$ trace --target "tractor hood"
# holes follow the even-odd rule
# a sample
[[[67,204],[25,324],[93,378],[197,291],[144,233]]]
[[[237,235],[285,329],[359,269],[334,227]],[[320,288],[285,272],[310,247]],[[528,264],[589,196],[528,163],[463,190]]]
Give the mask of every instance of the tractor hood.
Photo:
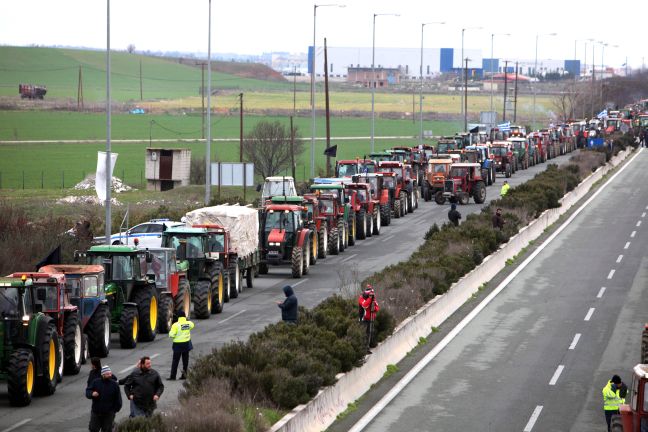
[[[268,242],[269,244],[276,243],[284,243],[286,239],[286,231],[277,228],[273,228],[270,232],[268,236]]]

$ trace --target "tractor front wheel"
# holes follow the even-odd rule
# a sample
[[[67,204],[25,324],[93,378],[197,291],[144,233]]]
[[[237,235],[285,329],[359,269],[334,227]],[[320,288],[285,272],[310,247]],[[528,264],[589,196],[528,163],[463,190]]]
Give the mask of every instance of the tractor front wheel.
[[[438,205],[442,205],[445,204],[446,199],[442,191],[438,191],[435,195],[435,201]]]
[[[163,294],[160,299],[159,305],[158,324],[158,331],[161,333],[169,333],[170,330],[173,323],[174,315],[174,304],[171,295],[167,294]]]
[[[99,305],[86,326],[86,332],[88,336],[89,351],[90,357],[105,357],[109,354],[111,327],[111,320],[108,306],[104,305]]]
[[[126,349],[134,349],[136,346],[140,331],[138,310],[136,307],[126,306],[122,312],[120,320],[120,347]]]
[[[211,313],[214,314],[222,313],[225,297],[224,275],[223,275],[222,271],[218,271],[215,280],[213,274],[212,275],[211,284],[212,282],[211,293],[212,297],[211,304]],[[227,289],[229,292],[229,279],[228,277],[227,285]]]
[[[328,234],[326,226],[323,223],[320,230],[318,233],[318,258],[322,258],[322,259],[326,258],[328,251]]]
[[[36,375],[36,366],[34,357],[32,351],[26,348],[18,348],[11,353],[8,365],[7,376],[9,400],[11,405],[16,406],[25,406],[30,404],[34,391],[34,383]]]
[[[319,246],[318,247],[319,240],[318,231],[317,233],[315,226],[311,231],[310,252],[310,263],[313,265],[317,264],[316,263],[318,258]]]
[[[307,238],[302,248],[303,254],[303,258],[304,262],[303,267],[303,275],[307,275],[309,271],[310,267],[310,255],[309,251],[311,248],[310,244],[310,240]]]
[[[373,234],[376,235],[380,235],[381,224],[382,220],[381,213],[375,206],[374,208],[374,215],[373,220],[374,218],[373,225]]]
[[[389,204],[381,204],[380,207],[381,218],[384,225],[386,226],[390,225],[391,221],[391,210]]]
[[[374,220],[373,215],[367,213],[366,218],[366,236],[367,238],[372,236],[373,235],[374,225]]]
[[[50,395],[55,392],[58,380],[58,371],[60,364],[63,360],[60,356],[59,340],[55,326],[52,324],[48,326],[43,338],[38,343],[40,350],[41,359],[42,375],[37,377],[36,392],[41,395]]]
[[[190,317],[191,301],[191,290],[189,281],[183,276],[179,281],[177,294],[174,300],[174,308],[176,316],[180,311],[184,312],[186,317]]]
[[[145,287],[142,287],[136,291],[133,297],[133,301],[137,304],[140,325],[141,325],[139,337],[139,341],[147,342],[155,340],[158,329],[158,304],[159,302],[156,289],[154,285],[150,285]]]
[[[394,200],[394,218],[400,218],[402,213],[401,209],[402,201],[401,199],[396,199],[398,200]]]
[[[298,246],[294,246],[292,250],[291,257],[291,269],[293,278],[301,278],[303,274],[304,265],[304,261],[302,255],[302,248]]]
[[[458,194],[458,199],[460,204],[463,205],[467,205],[469,201],[469,194],[464,192]]]
[[[333,228],[329,233],[329,237],[328,241],[330,249],[329,252],[332,255],[337,255],[339,254],[340,242],[339,233],[337,228]]]
[[[507,164],[505,170],[505,176],[506,178],[510,178],[512,174],[512,168],[510,164]]]
[[[82,362],[82,350],[83,346],[81,325],[79,321],[79,316],[77,311],[66,314],[64,324],[64,339],[63,343],[64,349],[64,373],[67,375],[75,375],[79,373]]]
[[[473,194],[473,198],[476,204],[483,204],[486,198],[486,187],[484,183],[480,181],[475,184]]]

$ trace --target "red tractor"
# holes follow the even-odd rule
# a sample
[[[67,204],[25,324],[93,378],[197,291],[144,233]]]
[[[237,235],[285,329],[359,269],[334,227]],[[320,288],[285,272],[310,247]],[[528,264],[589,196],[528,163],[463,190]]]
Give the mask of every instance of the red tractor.
[[[368,159],[360,159],[358,158],[354,160],[340,160],[336,162],[336,177],[340,178],[345,177],[351,177],[358,174],[365,173],[372,173],[376,171],[376,165],[375,161]]]
[[[638,364],[633,369],[632,383],[625,398],[630,403],[621,405],[619,409],[619,415],[612,415],[610,431],[614,432],[645,432],[648,428],[648,364]]]
[[[345,187],[349,190],[354,190],[356,193],[355,207],[357,238],[362,240],[375,234],[379,236],[381,224],[380,202],[375,195],[375,191],[370,184],[364,183],[348,183]]]
[[[326,217],[320,214],[319,197],[317,194],[306,194],[302,197],[304,198],[303,206],[306,208],[305,213],[305,218],[310,229],[316,233],[317,241],[317,251],[315,259],[322,259],[326,258],[328,251],[328,228],[326,220]],[[313,256],[311,256],[311,260],[313,260]]]
[[[372,173],[368,174],[364,174],[352,177],[355,183],[366,183],[370,185],[370,189],[374,192],[372,194],[379,203],[380,221],[380,226],[388,226],[391,221],[391,201],[389,188],[385,185],[383,173]]]
[[[458,163],[451,166],[449,177],[446,179],[443,197],[452,201],[457,201],[461,204],[468,204],[471,195],[477,204],[482,204],[486,198],[486,185],[481,173],[481,165],[478,163]]]
[[[516,158],[514,154],[510,143],[503,141],[496,141],[491,146],[491,155],[495,162],[496,171],[504,174],[508,179],[516,170]]]
[[[380,162],[378,168],[380,172],[392,172],[396,174],[396,196],[401,197],[399,196],[403,195],[405,202],[403,210],[403,216],[407,213],[412,213],[418,206],[418,200],[419,190],[416,179],[413,176],[411,165],[404,163],[393,161],[383,161],[385,162]]]
[[[328,253],[332,255],[337,255],[345,249],[344,234],[346,231],[346,226],[343,214],[342,206],[340,203],[337,195],[332,193],[320,192],[318,195],[318,209],[319,213],[326,225],[328,233]]]

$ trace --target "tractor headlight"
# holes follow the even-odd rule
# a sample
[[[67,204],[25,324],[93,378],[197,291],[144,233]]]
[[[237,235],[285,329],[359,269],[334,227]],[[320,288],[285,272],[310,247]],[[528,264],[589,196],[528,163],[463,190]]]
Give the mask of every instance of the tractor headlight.
[[[30,316],[29,315],[25,315],[22,317],[22,321],[23,325],[28,326],[30,318]]]

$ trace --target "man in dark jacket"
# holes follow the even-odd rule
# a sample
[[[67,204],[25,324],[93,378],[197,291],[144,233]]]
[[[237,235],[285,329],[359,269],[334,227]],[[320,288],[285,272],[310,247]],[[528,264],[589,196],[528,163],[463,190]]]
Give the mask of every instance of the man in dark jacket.
[[[496,212],[492,217],[492,224],[493,228],[496,228],[502,230],[504,226],[505,222],[502,216],[502,212],[501,208],[497,208]]]
[[[101,370],[101,378],[97,378],[90,384],[86,390],[86,397],[92,400],[92,405],[90,422],[89,427],[90,432],[112,432],[115,415],[122,408],[122,400],[118,383],[112,377],[112,373],[109,366],[104,366]]]
[[[298,301],[291,286],[288,285],[283,287],[283,291],[285,295],[286,299],[282,302],[277,302],[278,306],[282,311],[282,320],[287,323],[292,324],[296,324],[298,316]]]
[[[452,203],[454,204],[451,204],[451,209],[448,213],[448,218],[452,224],[453,223],[456,226],[460,225],[459,224],[459,220],[461,219],[461,215],[457,209],[456,211],[456,204]]]
[[[91,357],[90,361],[91,363],[91,369],[88,376],[86,388],[90,388],[95,379],[101,379],[101,368],[102,370],[101,359],[98,357]],[[117,381],[118,379],[115,374],[111,374],[111,379]]]
[[[139,365],[124,381],[124,390],[127,397],[131,402],[131,410],[130,417],[134,417],[143,416],[150,417],[157,406],[156,404],[164,390],[164,385],[158,372],[153,369],[150,357],[145,356],[140,359]]]

